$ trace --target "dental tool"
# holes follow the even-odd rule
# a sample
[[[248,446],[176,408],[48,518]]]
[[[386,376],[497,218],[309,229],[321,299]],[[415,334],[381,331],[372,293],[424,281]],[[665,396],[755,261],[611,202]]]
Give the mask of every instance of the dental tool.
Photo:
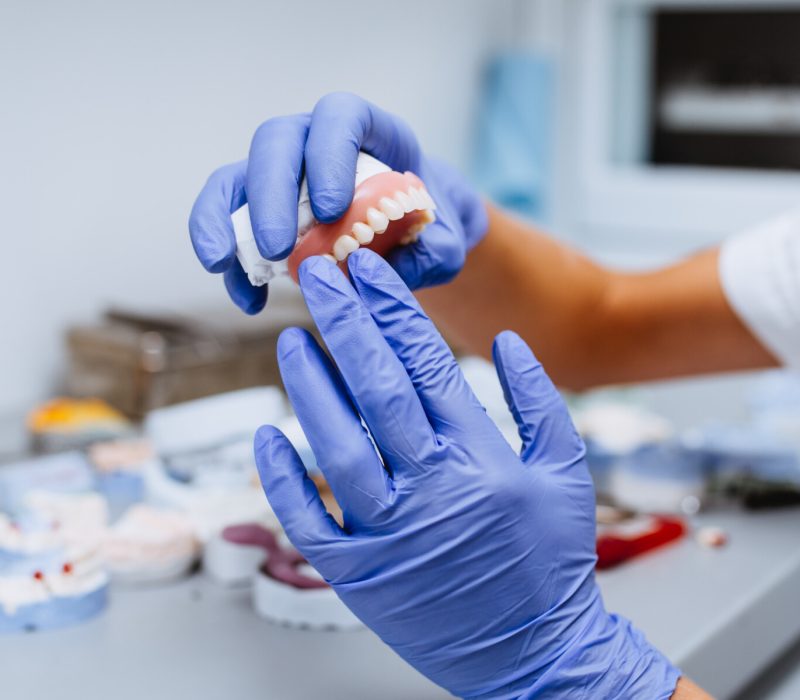
[[[262,286],[278,276],[289,275],[297,282],[297,269],[303,260],[312,255],[324,255],[343,269],[348,256],[360,247],[368,247],[383,256],[398,245],[413,244],[427,225],[435,220],[435,204],[421,179],[409,171],[400,174],[368,154],[361,152],[356,163],[355,192],[350,207],[338,221],[328,224],[319,223],[313,215],[306,177],[301,182],[298,203],[298,234],[295,248],[285,261],[268,261],[260,255],[251,226],[249,208],[247,203],[231,215],[237,244],[237,257],[253,286]]]

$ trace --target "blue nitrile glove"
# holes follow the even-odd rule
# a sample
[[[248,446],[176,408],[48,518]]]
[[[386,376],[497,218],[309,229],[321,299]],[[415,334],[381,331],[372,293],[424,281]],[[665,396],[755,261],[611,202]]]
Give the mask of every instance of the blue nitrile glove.
[[[300,284],[310,311],[333,358],[335,367],[308,332],[288,328],[279,339],[279,363],[286,389],[320,465],[345,516],[341,529],[326,511],[294,448],[274,426],[261,427],[256,438],[256,455],[265,492],[293,544],[325,578],[354,613],[415,668],[456,695],[467,698],[665,698],[671,696],[680,673],[625,620],[606,612],[595,579],[595,498],[581,443],[560,396],[523,340],[509,331],[499,335],[493,348],[497,370],[524,443],[520,457],[511,449],[468,387],[450,351],[401,280],[383,260],[368,250],[357,251],[347,259],[354,288],[336,266],[319,257],[311,257],[300,266]],[[380,458],[359,418],[368,426]]]
[[[253,230],[261,256],[271,260],[286,259],[296,242],[298,189],[304,172],[307,176],[312,209],[317,220],[328,223],[338,220],[348,208],[353,198],[356,162],[359,150],[364,150],[397,171],[411,170],[421,178],[437,204],[437,221],[427,227],[417,243],[394,251],[390,260],[411,289],[447,282],[460,271],[467,253],[484,235],[489,224],[483,203],[457,171],[442,163],[435,163],[424,157],[410,128],[400,119],[349,93],[333,93],[320,99],[312,113],[271,119],[260,126],[253,138],[248,159],[223,167],[213,173],[194,204],[189,223],[192,244],[203,266],[210,272],[224,272],[226,287],[234,302],[247,313],[258,313],[267,300],[267,287],[253,288],[237,260],[235,239],[230,214],[248,202]]]

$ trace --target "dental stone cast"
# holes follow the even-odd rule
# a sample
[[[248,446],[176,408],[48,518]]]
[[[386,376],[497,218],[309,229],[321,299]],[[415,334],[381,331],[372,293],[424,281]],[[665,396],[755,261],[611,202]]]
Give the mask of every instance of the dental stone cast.
[[[253,286],[262,286],[277,276],[289,274],[296,280],[300,261],[312,255],[322,255],[335,263],[343,263],[350,254],[363,245],[383,255],[396,246],[414,243],[425,226],[435,220],[434,212],[436,205],[420,179],[411,172],[401,173],[395,172],[376,159],[362,152],[357,159],[354,197],[352,204],[339,221],[329,224],[321,224],[313,217],[306,178],[301,183],[298,204],[298,235],[295,249],[287,260],[272,262],[261,257],[254,238],[247,203],[231,215],[237,243],[237,256]]]
[[[20,522],[0,512],[0,633],[48,629],[73,625],[97,614],[106,607],[109,581],[99,549],[98,529],[104,527],[108,516],[105,501],[97,494],[55,494],[33,492],[27,497],[28,509]]]

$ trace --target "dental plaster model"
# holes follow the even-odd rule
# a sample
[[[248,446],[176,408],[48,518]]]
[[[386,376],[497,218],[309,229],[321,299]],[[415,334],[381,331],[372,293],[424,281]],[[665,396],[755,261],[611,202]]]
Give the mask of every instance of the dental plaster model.
[[[126,583],[148,583],[173,579],[189,573],[199,554],[199,546],[191,520],[184,514],[156,509],[141,503],[129,509],[117,523],[108,530],[104,538],[102,549],[103,557],[113,578]]]
[[[277,543],[276,539],[268,529],[259,524],[231,525],[210,539],[204,550],[203,559],[203,570],[217,582],[226,586],[234,586],[251,585],[259,569],[267,559],[269,552],[273,550]]]
[[[227,586],[251,585],[258,570],[266,560],[269,552],[281,543],[290,546],[275,516],[245,525],[230,525],[211,537],[205,545],[203,555],[203,568],[215,582]],[[313,462],[313,468],[308,466],[309,473],[328,511],[338,524],[343,524],[343,515],[328,484]],[[285,433],[297,450],[306,441],[299,424],[293,428],[297,431],[289,437],[291,431]],[[307,446],[307,455],[302,458],[314,460],[309,446]],[[282,429],[291,426],[291,420],[281,423]]]
[[[227,563],[238,565],[240,574],[245,574],[248,568],[253,578],[253,603],[258,614],[268,620],[283,625],[312,629],[356,629],[362,627],[361,621],[346,607],[333,590],[296,550],[288,546],[283,546],[273,532],[257,524],[245,524],[227,528],[223,533],[224,539],[232,546],[239,546],[244,550],[238,560],[232,549],[228,552]],[[253,568],[255,549],[261,549],[263,562],[259,567]]]
[[[145,419],[145,433],[164,466],[164,470],[176,481],[198,487],[211,487],[219,489],[233,489],[258,483],[252,444],[255,432],[264,423],[276,424],[287,415],[287,404],[283,392],[275,386],[260,386],[211,396],[165,407],[150,412]]]
[[[108,441],[94,444],[88,449],[88,457],[96,475],[99,489],[110,499],[117,503],[129,505],[144,499],[144,482],[143,473],[145,465],[155,460],[155,453],[150,442],[143,439],[137,438]]]
[[[272,262],[261,257],[253,233],[247,203],[231,215],[237,243],[237,256],[251,283],[255,286],[262,286],[275,277],[288,274],[297,282],[298,267],[304,259],[313,255],[324,255],[345,270],[344,262],[350,253],[363,246],[383,255],[398,245],[405,245],[415,242],[426,225],[434,221],[436,205],[420,179],[412,172],[398,173],[376,159],[363,152],[358,155],[356,167],[355,192],[351,205],[338,221],[328,224],[319,223],[313,216],[306,178],[301,183],[298,204],[298,237],[294,250],[285,261]]]
[[[26,501],[32,491],[44,491],[61,493],[84,494],[93,490],[94,484],[94,477],[85,456],[77,450],[28,459],[11,464],[4,464],[0,472],[0,510],[15,515],[26,510]]]
[[[278,525],[259,484],[253,451],[253,436],[262,423],[278,424],[287,415],[287,404],[283,392],[275,386],[262,386],[216,395],[158,409],[148,414],[145,423],[145,432],[159,458],[144,465],[146,501],[153,505],[178,510],[189,516],[201,541],[205,543],[226,526],[246,519]]]
[[[85,542],[92,539],[96,545],[98,536],[108,524],[109,516],[107,500],[98,493],[86,493],[80,494],[51,492],[44,490],[35,490],[28,493],[24,500],[26,513],[44,523],[64,541],[69,544]]]
[[[157,462],[146,466],[144,475],[147,501],[151,505],[181,512],[189,518],[201,543],[205,544],[226,527],[244,520],[266,523],[270,526],[279,527],[277,519],[271,509],[255,474],[246,484],[228,485],[198,485],[177,481]]]
[[[254,606],[259,615],[271,621],[288,626],[312,629],[348,630],[361,628],[363,624],[346,606],[312,566],[307,563],[297,551],[289,550],[283,557],[269,557],[256,576],[253,593]]]
[[[50,629],[72,625],[92,617],[106,608],[108,593],[108,577],[102,565],[96,538],[79,536],[84,530],[84,521],[65,528],[32,514],[22,522],[13,521],[0,513],[0,633]]]

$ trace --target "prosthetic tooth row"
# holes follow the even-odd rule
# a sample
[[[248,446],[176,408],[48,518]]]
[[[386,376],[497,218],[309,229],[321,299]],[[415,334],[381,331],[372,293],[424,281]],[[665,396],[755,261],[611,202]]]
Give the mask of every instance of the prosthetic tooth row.
[[[374,232],[379,234],[385,232],[389,224],[389,220],[386,214],[372,207],[367,210],[367,222]]]
[[[382,197],[379,202],[380,208],[390,221],[398,220],[402,218],[405,212],[398,202],[388,197]]]
[[[353,225],[352,234],[360,245],[368,245],[374,239],[375,231],[368,225],[362,222],[358,222]]]
[[[404,245],[415,242],[426,225],[435,221],[434,211],[436,206],[428,192],[423,188],[410,187],[407,192],[399,191],[395,192],[392,198],[384,196],[378,201],[378,207],[368,207],[366,214],[367,222],[357,222],[353,225],[351,233],[340,236],[334,243],[332,253],[322,256],[334,263],[343,261],[362,245],[369,245],[376,235],[384,233],[391,222],[401,219],[407,214],[418,210],[422,212],[422,222],[412,226],[399,242]]]
[[[340,261],[345,260],[349,254],[353,252],[359,248],[359,244],[357,240],[351,236],[345,235],[338,238],[335,242],[333,248],[333,254],[336,259]]]

